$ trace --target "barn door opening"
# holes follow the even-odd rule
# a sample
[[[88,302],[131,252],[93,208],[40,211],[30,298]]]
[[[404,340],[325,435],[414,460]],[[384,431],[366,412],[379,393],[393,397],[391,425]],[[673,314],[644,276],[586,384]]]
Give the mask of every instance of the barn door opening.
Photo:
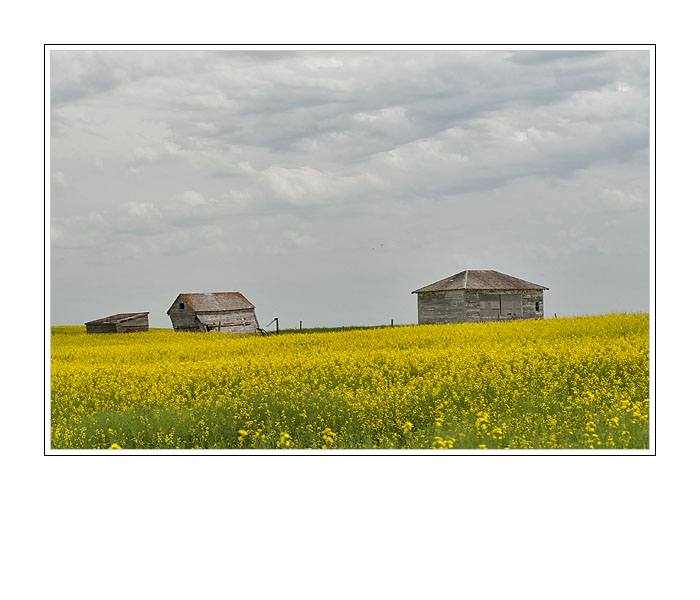
[[[479,294],[480,314],[480,320],[498,320],[500,312],[500,299],[498,294],[481,293]]]
[[[521,294],[500,294],[500,318],[504,320],[522,318],[522,298]]]

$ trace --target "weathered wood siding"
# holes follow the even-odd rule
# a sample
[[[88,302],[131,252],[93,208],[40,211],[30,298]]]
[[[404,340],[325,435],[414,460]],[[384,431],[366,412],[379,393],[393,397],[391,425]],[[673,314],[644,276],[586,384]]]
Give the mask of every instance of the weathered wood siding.
[[[480,322],[480,305],[479,292],[471,291],[465,291],[466,307],[466,322]]]
[[[544,318],[544,313],[543,290],[528,290],[523,292],[522,296],[523,298],[523,311],[522,318],[527,319],[540,319]],[[537,305],[539,305],[539,310],[535,310]]]
[[[255,333],[258,328],[258,324],[254,309],[247,309],[224,311],[211,311],[196,313],[188,303],[178,299],[169,313],[174,331],[198,332],[219,331],[226,333]]]
[[[466,294],[465,290],[452,290],[448,291],[428,292],[418,294],[418,323],[458,323],[467,321],[467,305],[465,296]]]
[[[418,323],[446,323],[479,322],[524,319],[540,319],[544,317],[543,290],[451,290],[436,292],[424,292],[418,294]]]
[[[500,320],[500,295],[496,293],[479,292],[479,301],[480,321],[495,321]]]
[[[518,293],[506,294],[499,294],[500,300],[500,317],[507,319],[517,319],[522,317],[522,294]]]
[[[105,324],[86,324],[86,331],[88,334],[97,333],[116,333],[116,324],[112,323]]]
[[[225,333],[255,333],[258,327],[258,323],[255,314],[254,309],[240,309],[242,310],[198,313],[198,319],[207,331],[219,331]]]
[[[518,290],[489,290],[477,292],[480,302],[480,321],[497,321],[518,319],[522,318],[522,312],[523,302],[522,298],[523,292]]]
[[[177,302],[174,305],[169,314],[174,331],[186,331],[195,332],[203,330],[200,322],[197,320],[195,312],[189,304],[178,298]]]

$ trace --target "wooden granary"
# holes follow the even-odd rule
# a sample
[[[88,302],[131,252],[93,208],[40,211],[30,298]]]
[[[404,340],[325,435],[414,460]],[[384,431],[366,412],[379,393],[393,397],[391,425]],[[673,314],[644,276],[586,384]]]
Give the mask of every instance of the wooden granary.
[[[227,333],[256,333],[258,326],[254,305],[242,294],[238,292],[214,292],[212,293],[183,293],[179,294],[167,312],[170,317],[174,331],[199,332],[208,332],[217,331]]]
[[[494,321],[522,319],[540,319],[544,317],[543,291],[550,288],[491,270],[466,270],[414,291],[418,299],[418,323],[452,323]]]
[[[118,333],[141,332],[147,332],[149,328],[148,316],[149,312],[141,312],[137,313],[123,313],[117,314],[91,321],[85,323],[87,333]]]

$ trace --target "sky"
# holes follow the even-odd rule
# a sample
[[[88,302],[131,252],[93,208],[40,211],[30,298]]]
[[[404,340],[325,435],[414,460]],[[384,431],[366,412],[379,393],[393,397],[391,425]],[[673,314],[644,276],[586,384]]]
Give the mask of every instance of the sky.
[[[649,311],[650,194],[649,183],[649,52],[638,50],[591,51],[316,50],[185,50],[53,50],[50,59],[50,120],[51,324],[79,324],[114,313],[148,311],[151,327],[170,327],[166,312],[180,292],[241,291],[255,306],[260,326],[279,316],[281,327],[363,325],[417,322],[417,300],[411,291],[466,269],[492,269],[549,287],[544,296],[545,317]]]

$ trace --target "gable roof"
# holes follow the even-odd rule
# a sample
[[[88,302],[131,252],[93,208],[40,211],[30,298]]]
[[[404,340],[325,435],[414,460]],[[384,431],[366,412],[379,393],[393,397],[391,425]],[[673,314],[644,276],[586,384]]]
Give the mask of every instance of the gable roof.
[[[85,325],[102,324],[114,324],[130,320],[139,317],[146,316],[150,313],[146,312],[141,312],[137,313],[121,313],[113,315],[99,319],[91,321],[85,323]]]
[[[182,299],[196,312],[213,312],[237,310],[255,308],[253,304],[239,292],[216,292],[212,293],[180,293],[169,309],[166,314],[169,314],[175,304]]]
[[[472,290],[546,290],[550,288],[491,270],[466,270],[411,292],[416,293],[465,289]]]

